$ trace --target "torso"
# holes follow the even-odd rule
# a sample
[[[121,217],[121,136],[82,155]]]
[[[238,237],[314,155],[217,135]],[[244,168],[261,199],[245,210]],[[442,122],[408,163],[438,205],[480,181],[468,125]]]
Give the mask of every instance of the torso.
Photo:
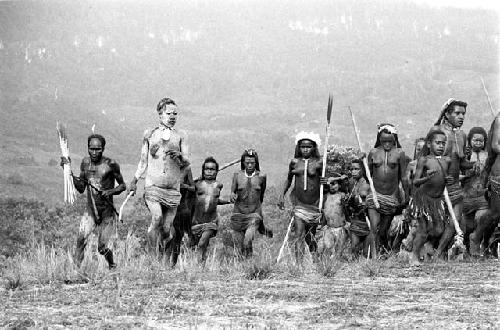
[[[163,130],[158,128],[154,129],[148,140],[149,142],[149,151],[147,168],[147,172],[145,180],[145,186],[156,186],[162,188],[180,190],[180,183],[183,177],[181,168],[177,162],[168,155],[164,153],[170,150],[180,151],[181,137],[175,129],[170,130],[170,136]],[[155,156],[151,155],[152,146],[158,146]],[[164,139],[168,137],[168,141]]]
[[[445,157],[437,158],[429,156],[426,156],[424,167],[422,174],[422,176],[426,176],[428,170],[435,170],[438,172],[433,176],[421,186],[424,190],[426,194],[432,197],[437,198],[442,196],[445,185],[445,174],[449,167],[450,161],[449,157]]]
[[[291,173],[294,175],[295,181],[292,193],[292,204],[314,205],[318,207],[320,191],[320,178],[322,166],[322,162],[318,159],[311,158],[307,160],[307,172],[306,181],[304,181],[304,174],[306,161],[303,159],[293,159],[292,164]]]
[[[442,125],[436,126],[433,128],[442,130],[446,134],[447,138],[445,149],[443,156],[447,156],[451,158],[451,163],[448,170],[448,174],[458,180],[460,173],[460,161],[464,156],[464,150],[466,143],[466,134],[461,129],[451,130],[447,125],[443,124]]]
[[[389,195],[396,194],[399,187],[400,168],[399,167],[401,152],[399,148],[393,148],[387,152],[382,148],[376,148],[370,152],[373,165],[373,180],[376,191],[382,194]]]
[[[91,184],[100,191],[112,189],[115,187],[115,173],[112,167],[115,162],[111,159],[103,156],[98,164],[93,164],[88,156],[82,160],[81,169],[84,174],[84,178]],[[93,199],[99,211],[110,207],[101,196],[94,191],[92,196],[90,194],[90,189],[88,185],[87,188],[88,206],[93,208],[91,196]],[[113,197],[109,195],[108,199],[112,204]]]
[[[473,170],[468,170],[465,174],[469,176],[464,182],[464,192],[467,197],[480,197],[484,195],[483,180],[480,174],[475,173]],[[472,153],[470,161],[475,162],[480,164],[480,171],[482,172],[484,168],[487,157],[488,156],[486,151],[481,151],[477,153],[475,152]]]
[[[254,213],[261,213],[261,195],[263,180],[264,175],[259,172],[260,171],[255,171],[253,176],[247,177],[244,170],[236,173],[237,187],[236,185],[237,193],[237,198],[234,204],[234,212],[239,213],[245,214]]]
[[[195,183],[196,188],[196,192],[195,209],[193,217],[193,225],[198,224],[211,222],[216,221],[217,217],[217,207],[220,194],[223,185],[215,181],[209,182],[204,180],[200,180]]]
[[[342,200],[345,196],[345,193],[340,192],[333,194],[328,194],[324,206],[324,215],[328,225],[330,227],[336,228],[344,226],[346,221],[344,212],[342,204]]]

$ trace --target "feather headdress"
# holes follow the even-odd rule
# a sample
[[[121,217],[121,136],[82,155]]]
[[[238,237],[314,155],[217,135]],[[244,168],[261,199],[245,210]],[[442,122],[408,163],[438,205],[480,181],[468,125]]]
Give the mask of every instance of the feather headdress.
[[[308,140],[313,141],[316,145],[318,148],[321,144],[321,140],[320,135],[316,133],[302,131],[298,133],[295,138],[295,144],[298,144],[299,141],[304,140]]]

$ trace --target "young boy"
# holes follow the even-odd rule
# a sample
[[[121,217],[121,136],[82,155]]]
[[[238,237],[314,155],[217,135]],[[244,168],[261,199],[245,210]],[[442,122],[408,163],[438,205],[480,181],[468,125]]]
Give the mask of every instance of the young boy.
[[[347,232],[344,227],[346,224],[346,218],[344,212],[344,205],[346,201],[346,194],[340,191],[340,182],[348,177],[336,173],[331,177],[329,179],[329,192],[324,203],[323,219],[322,224],[326,224],[319,231],[317,235],[318,241],[318,254],[324,256],[338,255],[342,252],[347,236]]]
[[[412,215],[418,222],[413,241],[412,256],[411,263],[417,266],[420,262],[420,253],[423,246],[430,237],[433,241],[439,240],[439,244],[436,255],[441,256],[445,250],[454,232],[453,224],[447,218],[443,196],[451,160],[450,156],[442,156],[445,149],[447,137],[443,131],[439,130],[433,130],[427,135],[426,142],[426,148],[423,149],[422,156],[418,160],[415,175],[413,182],[415,188],[412,201],[410,205],[410,211]]]
[[[351,170],[351,177],[349,181],[349,185],[350,193],[348,197],[348,213],[350,224],[349,228],[351,243],[351,251],[354,257],[358,257],[358,252],[361,244],[364,244],[363,252],[367,255],[367,247],[370,241],[370,228],[368,224],[369,221],[366,212],[365,200],[369,192],[369,185],[367,182],[363,168],[362,162],[359,158],[352,161],[350,172]]]
[[[210,238],[215,237],[218,229],[218,222],[217,205],[229,204],[231,202],[220,199],[220,195],[223,185],[216,181],[219,165],[213,157],[207,157],[202,166],[202,175],[200,179],[195,181],[195,195],[194,211],[191,228],[195,246],[196,244],[202,253],[201,260],[203,264],[206,260],[207,254],[207,249],[209,244]]]

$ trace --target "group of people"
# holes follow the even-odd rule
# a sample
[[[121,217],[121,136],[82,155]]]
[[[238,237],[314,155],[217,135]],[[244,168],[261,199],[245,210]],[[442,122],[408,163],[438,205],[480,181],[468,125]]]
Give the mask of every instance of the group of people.
[[[455,228],[449,216],[453,213],[465,235],[465,242],[470,254],[476,256],[489,251],[489,243],[500,216],[500,142],[500,115],[494,119],[489,134],[482,128],[474,127],[467,136],[461,127],[465,118],[467,103],[450,98],[443,107],[439,119],[426,136],[416,141],[413,160],[409,160],[401,148],[395,126],[390,124],[379,125],[375,147],[367,154],[359,153],[356,159],[350,161],[349,171],[329,169],[324,176],[323,162],[319,152],[320,138],[318,134],[302,132],[297,135],[294,158],[290,162],[278,205],[279,209],[285,209],[285,196],[291,187],[290,198],[292,209],[289,228],[297,261],[301,263],[306,244],[314,258],[342,251],[350,236],[352,254],[376,258],[382,253],[403,247],[413,251],[412,263],[422,260],[422,247],[426,244],[436,249],[436,256],[445,256],[455,234]],[[159,126],[144,132],[140,161],[128,189],[130,196],[136,193],[138,180],[145,178],[144,199],[151,216],[147,236],[149,249],[160,254],[168,253],[172,264],[176,263],[183,237],[187,235],[189,244],[200,249],[201,262],[205,262],[210,239],[216,235],[219,228],[217,206],[233,203],[234,207],[229,223],[237,255],[244,258],[253,255],[252,243],[257,232],[272,238],[273,232],[264,225],[262,206],[266,189],[266,175],[261,172],[257,152],[252,149],[244,150],[240,162],[240,171],[234,173],[229,200],[220,197],[224,185],[216,180],[220,164],[211,156],[203,161],[201,177],[194,179],[191,170],[186,133],[174,128],[179,111],[175,102],[168,97],[158,103]],[[113,205],[113,198],[127,189],[118,164],[113,160],[104,156],[105,138],[97,133],[88,137],[88,156],[81,161],[80,175],[73,177],[75,187],[82,194],[87,188],[87,213],[82,217],[77,242],[76,262],[81,263],[89,235],[95,230],[98,235],[98,250],[106,259],[110,269],[117,267],[107,243],[112,235],[117,213]],[[446,209],[445,196],[449,197],[452,207]],[[69,159],[63,158],[61,163],[70,163]],[[323,190],[326,196],[320,206]]]

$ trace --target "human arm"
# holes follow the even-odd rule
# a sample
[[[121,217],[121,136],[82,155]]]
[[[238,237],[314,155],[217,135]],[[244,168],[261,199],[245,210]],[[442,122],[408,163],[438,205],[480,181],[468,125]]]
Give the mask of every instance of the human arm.
[[[129,187],[129,191],[135,193],[137,189],[137,183],[139,179],[143,176],[146,171],[148,166],[149,148],[149,138],[152,134],[150,130],[146,130],[144,133],[142,145],[141,150],[141,154],[139,163],[136,171],[133,178],[130,183]]]
[[[233,203],[236,201],[237,197],[238,181],[237,179],[238,173],[234,173],[232,181],[231,190],[231,191],[230,201]]]
[[[500,153],[500,113],[496,118],[492,126],[491,135],[491,142],[490,140],[491,146],[491,150],[494,154],[499,155]]]
[[[403,150],[400,151],[399,160],[399,165],[398,178],[401,183],[406,196],[408,196],[407,197],[405,201],[406,203],[409,198],[408,193],[410,185],[409,185],[407,180],[406,179],[407,166],[406,165],[406,156]]]
[[[196,187],[195,188],[195,183],[193,179],[192,172],[190,167],[188,164],[188,167],[184,169],[185,173],[185,175],[184,179],[181,183],[180,185],[180,189],[184,189],[190,192],[194,192]]]
[[[418,187],[425,183],[437,173],[437,170],[431,170],[427,171],[426,176],[423,176],[423,171],[425,167],[426,163],[426,158],[424,157],[420,157],[417,163],[416,171],[415,172],[415,176],[413,180],[413,184],[417,187]]]
[[[261,178],[261,190],[260,198],[261,204],[264,200],[264,198],[267,182],[267,177],[264,173]]]
[[[82,160],[80,167],[80,174],[77,178],[73,175],[72,174],[74,184],[76,189],[79,193],[83,193],[85,190],[87,185],[87,181],[85,175],[85,167],[84,160]]]
[[[189,159],[189,149],[187,141],[187,135],[184,131],[180,131],[179,134],[180,135],[179,150],[168,150],[165,154],[169,156],[173,159],[177,161],[180,168],[184,168],[190,164]]]
[[[287,172],[287,177],[284,182],[282,194],[279,197],[278,206],[282,211],[284,208],[284,202],[285,196],[292,183],[294,175],[292,171],[295,168],[296,160],[294,159],[293,158],[289,165],[288,174]]]

